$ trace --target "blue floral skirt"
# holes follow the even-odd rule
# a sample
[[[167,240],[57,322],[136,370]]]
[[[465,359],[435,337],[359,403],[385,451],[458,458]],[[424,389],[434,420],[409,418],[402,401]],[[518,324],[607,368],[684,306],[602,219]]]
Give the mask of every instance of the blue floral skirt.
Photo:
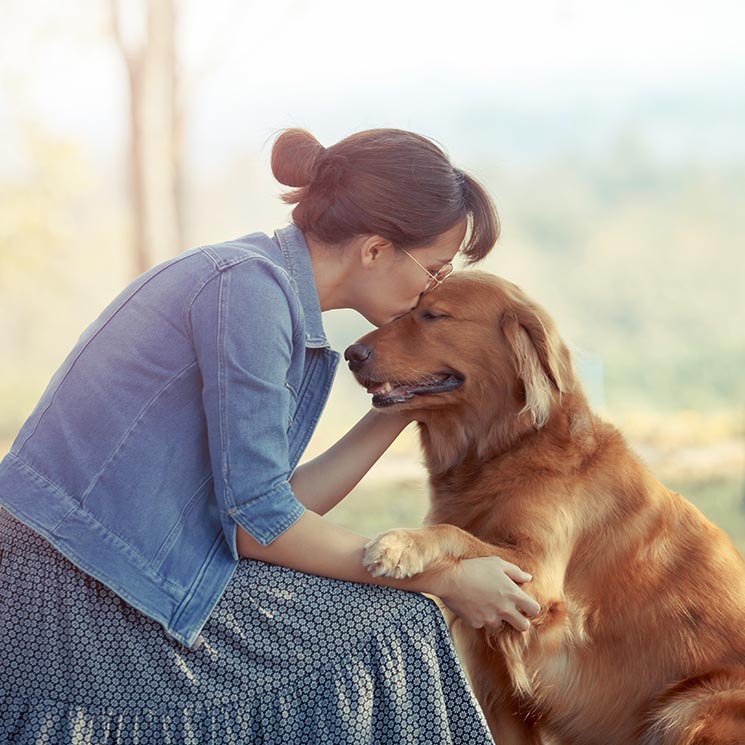
[[[257,561],[243,559],[203,630],[204,643],[192,651],[166,636],[160,624],[128,605],[106,586],[80,570],[39,535],[0,508],[0,743],[24,745],[109,745],[192,745],[419,744],[493,745],[486,723],[457,659],[445,623],[435,603],[423,595],[377,586],[332,580]]]

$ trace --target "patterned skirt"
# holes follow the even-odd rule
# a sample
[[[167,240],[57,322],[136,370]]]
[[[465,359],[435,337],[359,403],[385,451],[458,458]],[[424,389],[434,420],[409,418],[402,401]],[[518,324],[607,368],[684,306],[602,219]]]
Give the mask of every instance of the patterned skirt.
[[[242,560],[203,630],[204,643],[192,651],[166,636],[160,624],[125,603],[105,585],[80,570],[39,535],[0,508],[0,742],[21,745],[126,745],[191,745],[420,744],[494,745],[486,723],[457,659],[445,623],[435,603],[426,596],[385,587],[332,580],[257,561]]]

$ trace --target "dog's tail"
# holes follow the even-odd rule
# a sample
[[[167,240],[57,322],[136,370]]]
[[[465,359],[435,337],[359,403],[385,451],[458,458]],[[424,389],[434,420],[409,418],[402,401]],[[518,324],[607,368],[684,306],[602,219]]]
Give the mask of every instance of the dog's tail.
[[[745,668],[721,668],[704,674],[690,677],[666,688],[656,700],[640,729],[638,741],[640,745],[732,745],[745,743]]]

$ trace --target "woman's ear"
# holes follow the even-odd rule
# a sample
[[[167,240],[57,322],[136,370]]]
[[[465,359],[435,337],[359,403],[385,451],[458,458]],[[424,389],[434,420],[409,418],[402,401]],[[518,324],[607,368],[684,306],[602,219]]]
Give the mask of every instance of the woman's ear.
[[[359,248],[361,261],[364,268],[371,268],[379,262],[381,258],[385,253],[394,251],[393,245],[389,240],[377,235],[365,236],[361,243]]]
[[[551,319],[538,305],[527,302],[515,304],[502,315],[501,329],[512,352],[517,373],[524,385],[526,402],[523,411],[530,411],[536,428],[542,427],[547,422],[554,394],[559,393],[559,402],[563,393],[571,392],[574,382],[569,353],[559,336]]]

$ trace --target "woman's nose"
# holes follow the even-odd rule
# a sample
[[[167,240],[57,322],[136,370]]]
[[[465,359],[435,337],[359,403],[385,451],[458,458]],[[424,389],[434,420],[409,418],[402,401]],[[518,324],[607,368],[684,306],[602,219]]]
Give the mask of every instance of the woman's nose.
[[[350,370],[355,371],[359,370],[370,355],[372,350],[363,344],[356,343],[351,345],[345,350],[344,355],[345,360],[349,363]]]

